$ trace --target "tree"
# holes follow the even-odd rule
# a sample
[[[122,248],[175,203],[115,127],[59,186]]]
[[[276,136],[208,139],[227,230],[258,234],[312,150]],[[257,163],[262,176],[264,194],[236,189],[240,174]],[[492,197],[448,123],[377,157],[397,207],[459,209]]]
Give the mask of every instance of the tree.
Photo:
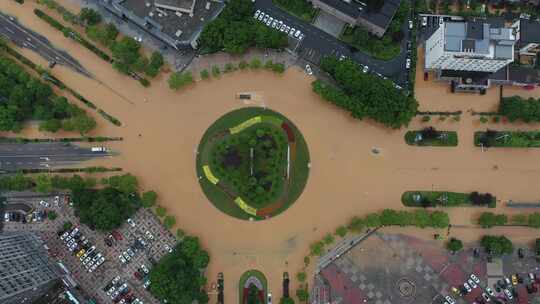
[[[182,240],[186,235],[185,233],[182,229],[178,228],[176,232],[176,237],[180,240]]]
[[[48,219],[52,221],[54,221],[58,216],[56,212],[54,211],[49,211],[47,214]]]
[[[480,216],[478,220],[478,224],[482,226],[484,228],[490,228],[494,226],[501,226],[506,225],[507,221],[507,216],[503,214],[495,214],[491,212],[483,212]]]
[[[214,77],[218,77],[221,73],[219,66],[215,65],[214,66],[213,65],[211,69],[212,73],[213,78]]]
[[[165,208],[161,206],[157,206],[156,209],[156,215],[159,217],[164,217],[166,214],[166,210]]]
[[[201,79],[203,79],[204,80],[209,78],[210,76],[209,72],[207,72],[209,71],[205,69],[201,71],[200,70],[200,75]]]
[[[142,204],[143,207],[148,208],[152,207],[155,203],[157,199],[157,193],[154,191],[147,191],[143,193],[141,198]]]
[[[76,116],[71,118],[67,121],[64,121],[63,126],[64,129],[78,131],[81,135],[85,136],[84,135],[92,130],[96,127],[96,122],[93,118],[86,115],[78,115]]]
[[[252,69],[259,69],[262,65],[261,60],[257,58],[253,58],[250,62],[249,67]]]
[[[102,18],[100,14],[95,10],[91,8],[82,8],[79,14],[79,16],[80,20],[84,22],[86,25],[90,26],[95,25],[101,22]]]
[[[44,174],[39,174],[35,179],[35,188],[36,192],[45,193],[50,193],[53,189],[52,185],[52,181],[50,177]]]
[[[300,287],[302,288],[300,288],[296,290],[296,294],[300,302],[306,302],[308,300],[309,294],[306,288]]]
[[[450,238],[450,239],[447,244],[447,249],[455,253],[463,248],[463,244],[461,240],[454,238]]]
[[[166,228],[170,229],[176,224],[176,220],[174,216],[170,215],[169,215],[164,218],[164,224]]]
[[[324,239],[323,237],[323,242],[325,245],[329,245],[333,243],[334,241],[335,240],[333,235],[329,233],[330,234],[325,235]]]
[[[324,244],[321,242],[315,242],[310,245],[310,254],[313,256],[321,256],[323,252]]]
[[[481,244],[489,254],[498,255],[511,254],[513,251],[513,247],[512,243],[509,239],[504,236],[495,236],[485,235],[481,240]]]
[[[298,272],[296,276],[299,282],[303,283],[305,281],[306,277],[306,273],[304,272]]]
[[[190,304],[195,301],[201,304],[208,303],[208,297],[202,288],[206,283],[206,279],[200,270],[201,266],[206,267],[209,260],[208,253],[200,248],[198,242],[198,238],[187,237],[184,241],[177,244],[172,253],[164,256],[150,271],[149,278],[152,283],[148,289],[161,303],[166,298],[168,303]],[[186,251],[186,246],[191,247]]]
[[[73,224],[69,221],[65,221],[67,222],[64,222],[62,227],[63,231],[65,231],[70,230],[73,226]]]
[[[60,120],[56,119],[53,118],[42,122],[40,123],[39,128],[40,131],[45,131],[54,133],[61,129],[62,127],[62,123]]]
[[[176,73],[172,73],[168,81],[169,87],[172,89],[177,90],[185,86],[194,82],[193,76],[191,72],[174,72]]]
[[[527,225],[528,223],[528,219],[526,215],[524,214],[516,214],[512,216],[511,220],[512,224],[517,225]]]

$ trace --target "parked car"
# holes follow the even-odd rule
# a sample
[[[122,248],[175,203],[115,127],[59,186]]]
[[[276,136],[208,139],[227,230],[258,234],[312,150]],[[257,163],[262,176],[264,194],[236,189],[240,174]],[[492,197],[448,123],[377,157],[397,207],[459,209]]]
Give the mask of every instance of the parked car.
[[[410,20],[408,22],[409,29],[413,29],[413,22],[414,21]]]
[[[271,24],[272,24],[274,20],[273,17],[269,17],[266,23],[267,26],[271,26]]]
[[[508,289],[505,289],[503,290],[508,299],[511,300],[513,299],[513,295],[512,294]]]
[[[511,279],[512,285],[516,286],[518,283],[518,279],[516,275],[514,273],[511,277]]]
[[[127,222],[132,228],[135,228],[136,226],[135,222],[130,218],[129,219],[128,217]]]
[[[493,290],[489,287],[488,288],[487,286],[486,291],[490,296],[494,296],[495,294]]]
[[[421,23],[423,24],[421,25],[425,27],[427,24],[427,18],[428,17],[424,16],[423,15],[422,19]]]
[[[272,294],[270,293],[268,293],[267,298],[267,302],[268,304],[272,304]]]
[[[295,28],[291,28],[288,34],[290,35],[288,36],[294,37],[294,35],[296,31],[296,29]]]
[[[456,302],[451,296],[447,295],[445,297],[446,302],[448,302],[448,304],[456,304]]]
[[[258,18],[261,12],[260,10],[257,10],[254,15],[254,18]]]
[[[366,65],[365,65],[362,70],[363,73],[367,73],[369,71],[369,67]]]
[[[167,244],[165,244],[164,247],[167,252],[172,253],[173,249]]]
[[[298,38],[301,33],[300,29],[299,31],[298,29],[294,35],[295,38]]]
[[[308,63],[305,67],[306,73],[309,75],[313,75],[313,72],[310,65]]]
[[[410,69],[411,65],[411,60],[412,59],[408,58],[406,60],[406,69]]]
[[[149,269],[145,266],[147,265],[142,264],[141,267],[142,271],[146,274],[150,273],[149,272]]]
[[[467,292],[468,293],[470,293],[472,290],[468,283],[464,283],[463,285]]]
[[[475,274],[471,274],[470,277],[477,285],[478,283],[479,285],[480,281],[478,278]]]
[[[469,286],[473,289],[477,287],[477,285],[472,279],[468,279],[467,282]]]

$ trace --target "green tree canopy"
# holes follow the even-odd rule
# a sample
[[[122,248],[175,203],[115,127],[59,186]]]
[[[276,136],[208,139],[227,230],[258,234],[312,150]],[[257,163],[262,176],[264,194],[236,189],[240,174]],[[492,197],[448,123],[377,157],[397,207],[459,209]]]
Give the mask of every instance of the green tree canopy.
[[[203,304],[208,302],[208,298],[206,294],[202,289],[206,281],[199,270],[207,265],[209,260],[208,253],[200,248],[197,238],[188,236],[176,246],[173,252],[163,257],[150,271],[149,278],[152,283],[149,288],[150,292],[161,301],[165,299],[171,304],[190,304],[194,301]]]
[[[137,192],[138,188],[138,181],[136,177],[128,173],[129,174],[110,176],[112,177],[102,179],[102,184],[107,185],[118,190],[123,193],[128,194]]]
[[[455,238],[451,238],[447,243],[447,249],[453,252],[456,252],[462,249],[463,248],[463,244],[461,240]]]
[[[481,244],[489,254],[490,253],[494,255],[513,254],[513,244],[509,239],[504,236],[497,236],[485,235],[481,240]]]
[[[142,203],[143,207],[148,208],[152,207],[155,203],[157,199],[157,193],[154,191],[147,191],[142,194]]]
[[[80,20],[84,22],[85,24],[90,26],[95,25],[101,22],[102,18],[100,14],[95,10],[91,8],[82,8],[79,14],[79,16]]]

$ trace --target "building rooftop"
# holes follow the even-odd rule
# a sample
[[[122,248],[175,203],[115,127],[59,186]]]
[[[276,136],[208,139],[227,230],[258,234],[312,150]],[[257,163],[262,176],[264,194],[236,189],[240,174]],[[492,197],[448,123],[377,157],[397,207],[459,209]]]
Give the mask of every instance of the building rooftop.
[[[382,28],[386,29],[389,25],[400,4],[400,0],[380,0],[385,2],[378,11],[369,11],[366,5],[354,0],[320,0],[329,6],[334,8],[344,14],[356,19],[361,18]]]
[[[445,50],[452,52],[461,52],[472,53],[485,56],[490,56],[494,58],[502,58],[509,59],[513,58],[513,47],[515,40],[515,36],[512,28],[492,28],[490,24],[476,21],[471,21],[467,22],[445,22]]]
[[[213,19],[222,9],[224,4],[220,2],[195,0],[156,0],[156,4],[161,3],[167,3],[175,5],[185,5],[189,2],[194,4],[193,9],[191,14],[181,12],[172,10],[166,10],[162,7],[159,8],[160,11],[165,12],[165,14],[160,13],[154,5],[147,5],[145,1],[137,0],[125,0],[122,4],[122,6],[147,23],[158,29],[168,36],[179,41],[186,41],[191,40],[197,33],[201,31],[206,22]]]
[[[167,9],[176,10],[191,11],[195,4],[196,0],[155,0],[154,2],[155,6]]]

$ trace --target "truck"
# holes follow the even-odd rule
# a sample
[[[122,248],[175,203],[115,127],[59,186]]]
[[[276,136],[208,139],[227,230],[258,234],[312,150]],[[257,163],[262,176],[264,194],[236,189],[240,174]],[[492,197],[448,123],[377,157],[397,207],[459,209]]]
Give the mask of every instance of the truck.
[[[103,147],[93,146],[95,147],[91,147],[91,151],[94,152],[105,152],[108,150],[104,147]]]

